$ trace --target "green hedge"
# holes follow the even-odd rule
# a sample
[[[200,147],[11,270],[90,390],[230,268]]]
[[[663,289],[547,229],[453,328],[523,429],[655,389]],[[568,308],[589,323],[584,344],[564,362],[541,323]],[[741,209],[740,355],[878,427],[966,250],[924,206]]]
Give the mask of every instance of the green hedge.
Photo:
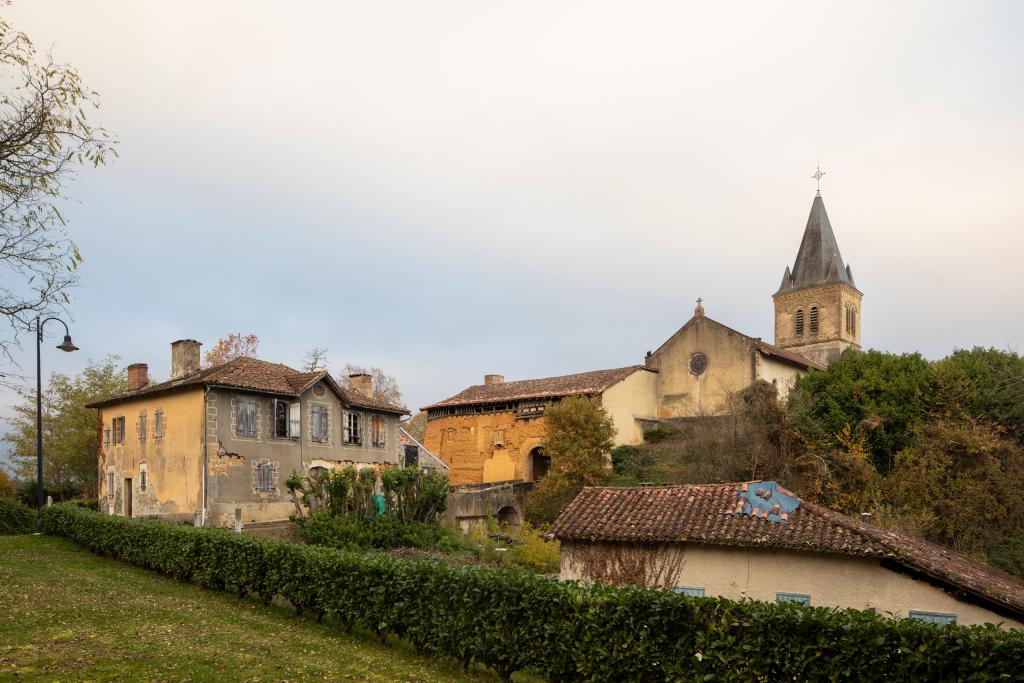
[[[435,523],[405,522],[389,517],[368,520],[350,516],[336,517],[325,511],[318,511],[302,525],[302,536],[310,544],[348,550],[398,548],[411,548],[453,550],[462,547],[460,534],[447,530]]]
[[[3,496],[0,500],[0,535],[30,534],[36,531],[37,516],[35,509],[28,507],[13,497]]]
[[[1004,631],[996,627],[941,627],[913,620],[895,621],[860,611],[682,597],[671,592],[562,583],[518,571],[472,566],[448,566],[432,560],[399,560],[332,549],[270,541],[228,532],[107,516],[80,508],[58,505],[44,510],[44,528],[100,553],[213,589],[287,599],[300,612],[408,640],[420,651],[488,665],[506,679],[515,671],[529,668],[554,680],[630,681],[921,680],[976,681],[1018,680],[1024,668],[1024,633]]]

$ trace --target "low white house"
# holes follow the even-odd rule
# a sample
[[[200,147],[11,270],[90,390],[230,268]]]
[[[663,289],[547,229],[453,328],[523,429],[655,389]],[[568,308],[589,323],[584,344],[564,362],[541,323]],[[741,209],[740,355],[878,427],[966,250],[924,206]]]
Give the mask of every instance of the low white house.
[[[902,532],[883,529],[807,501],[800,500],[771,481],[727,484],[620,488],[598,487],[584,489],[558,518],[549,533],[561,542],[561,578],[591,580],[673,589],[690,595],[807,603],[811,605],[862,609],[893,616],[967,625],[997,622],[1008,628],[1024,628],[1024,584],[971,558]]]

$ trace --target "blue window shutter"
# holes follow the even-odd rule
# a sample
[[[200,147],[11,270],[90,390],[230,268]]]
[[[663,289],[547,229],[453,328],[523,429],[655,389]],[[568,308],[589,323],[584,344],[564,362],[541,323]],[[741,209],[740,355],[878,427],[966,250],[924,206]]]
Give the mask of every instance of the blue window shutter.
[[[776,603],[784,603],[788,602],[809,605],[811,604],[811,595],[791,593],[779,592],[776,595]]]
[[[957,615],[952,613],[943,613],[911,610],[909,613],[909,618],[915,619],[926,622],[941,625],[952,624],[956,624],[957,620]]]

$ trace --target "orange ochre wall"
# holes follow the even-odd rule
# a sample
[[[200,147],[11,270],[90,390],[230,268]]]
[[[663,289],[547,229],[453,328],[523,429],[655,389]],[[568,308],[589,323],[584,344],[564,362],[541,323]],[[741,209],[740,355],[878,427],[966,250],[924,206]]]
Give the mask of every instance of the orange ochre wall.
[[[444,417],[428,421],[423,445],[448,465],[450,485],[457,485],[517,479],[533,479],[526,460],[531,450],[542,444],[544,432],[544,417],[517,419],[514,411],[495,413]],[[504,447],[495,446],[495,431],[503,432]]]

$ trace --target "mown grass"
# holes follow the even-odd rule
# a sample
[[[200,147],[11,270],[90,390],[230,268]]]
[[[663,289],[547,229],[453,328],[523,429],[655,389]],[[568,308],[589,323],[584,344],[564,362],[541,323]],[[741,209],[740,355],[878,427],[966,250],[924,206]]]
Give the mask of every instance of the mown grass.
[[[212,592],[84,551],[66,540],[43,536],[0,536],[0,680],[248,681],[352,680],[365,681],[492,681],[497,679],[483,672],[466,673],[446,661],[421,657],[399,643],[382,644],[368,636],[344,632],[328,624],[317,625],[282,607],[239,599],[224,593]]]

